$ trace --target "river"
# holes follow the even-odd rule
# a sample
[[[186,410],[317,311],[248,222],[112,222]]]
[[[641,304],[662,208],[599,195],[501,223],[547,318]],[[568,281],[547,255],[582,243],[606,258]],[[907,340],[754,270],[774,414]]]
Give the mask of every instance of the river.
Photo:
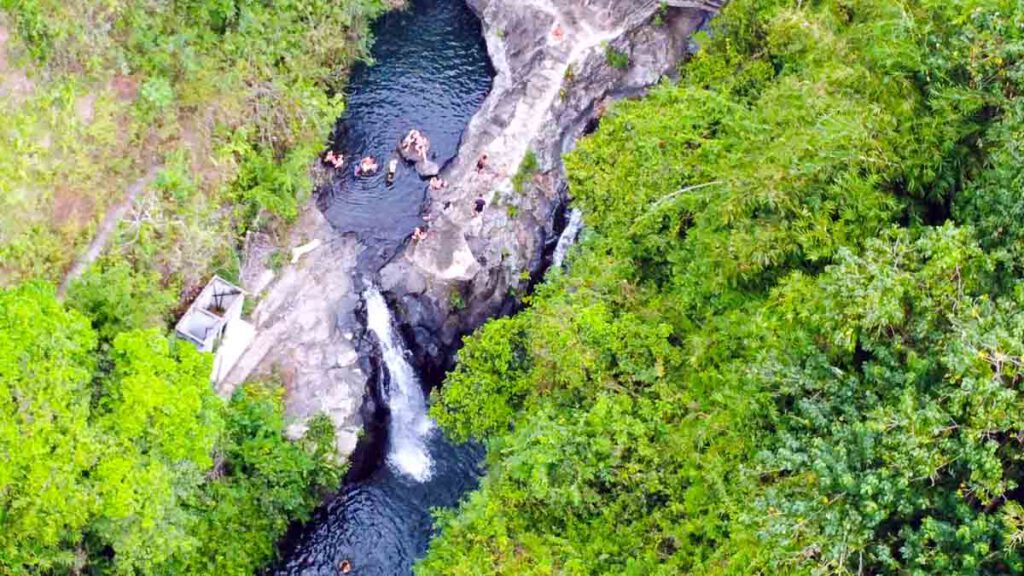
[[[373,154],[383,167],[375,177],[358,178],[349,169],[339,170],[320,192],[319,205],[333,226],[341,231],[355,233],[366,248],[359,268],[367,279],[398,250],[421,220],[427,187],[410,166],[402,165],[393,185],[384,183],[384,169],[402,135],[416,127],[431,139],[433,160],[443,166],[456,156],[463,131],[489,92],[493,76],[478,20],[461,0],[413,0],[408,10],[387,15],[375,24],[374,65],[361,65],[353,71],[346,93],[347,108],[333,136],[333,149],[351,159]],[[481,475],[483,450],[474,445],[452,446],[426,415],[425,391],[383,297],[370,285],[363,291],[368,331],[376,342],[382,364],[376,390],[387,406],[385,423],[373,423],[375,447],[362,443],[359,452],[372,453],[383,445],[384,457],[367,459],[373,464],[354,470],[337,496],[283,544],[283,559],[270,573],[285,575],[337,575],[345,565],[352,576],[404,576],[412,573],[413,562],[424,554],[434,531],[431,509],[453,506],[476,485]]]

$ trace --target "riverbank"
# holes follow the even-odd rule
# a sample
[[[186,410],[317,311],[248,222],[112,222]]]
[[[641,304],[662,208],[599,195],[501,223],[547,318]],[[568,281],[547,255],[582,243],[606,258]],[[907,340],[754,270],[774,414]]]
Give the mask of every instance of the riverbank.
[[[469,4],[483,22],[488,49],[497,72],[493,91],[468,127],[456,162],[443,174],[450,186],[431,192],[429,213],[430,229],[426,239],[410,247],[381,271],[382,286],[396,306],[405,332],[412,335],[411,349],[430,380],[439,381],[450,367],[461,338],[491,318],[509,313],[545,271],[564,220],[563,214],[569,198],[561,156],[574,147],[577,139],[594,126],[611,100],[638,95],[671,74],[688,52],[691,34],[715,11],[719,2],[687,3],[687,7],[668,7],[656,1],[628,5],[612,0],[593,1],[555,0],[514,4],[484,0],[470,0]]]
[[[303,521],[339,482],[345,466],[336,456],[333,425],[325,419],[312,422],[302,441],[285,441],[282,402],[274,377],[251,383],[227,402],[210,389],[211,358],[167,333],[183,307],[213,272],[234,280],[243,255],[261,249],[270,262],[280,259],[279,245],[311,190],[309,170],[343,104],[338,94],[351,63],[364,55],[368,22],[387,8],[385,1],[323,2],[166,2],[64,3],[0,0],[0,137],[6,153],[0,157],[0,395],[11,402],[0,402],[0,453],[7,455],[0,484],[0,573],[252,574],[275,557],[277,543],[291,522]],[[61,302],[54,292],[61,283],[68,288]]]
[[[477,484],[480,447],[451,445],[440,432],[416,424],[427,420],[404,395],[413,380],[435,387],[459,344],[459,337],[490,317],[511,308],[546,267],[560,228],[559,217],[566,201],[560,154],[599,116],[605,100],[638,93],[672,71],[687,52],[689,34],[707,17],[703,10],[663,9],[653,2],[649,12],[637,14],[615,4],[564,2],[537,4],[469,3],[482,20],[488,51],[497,74],[493,88],[463,135],[458,156],[441,173],[449,188],[429,191],[427,213],[422,221],[427,237],[410,243],[378,273],[377,251],[388,249],[378,235],[358,235],[369,257],[338,263],[339,254],[319,247],[294,269],[315,283],[319,268],[349,269],[351,292],[332,331],[316,344],[307,340],[286,359],[291,371],[303,375],[291,389],[293,404],[316,396],[325,372],[300,370],[305,354],[333,362],[332,350],[340,340],[361,350],[364,370],[329,369],[338,379],[332,386],[386,405],[370,424],[387,423],[386,438],[372,438],[360,447],[385,451],[366,474],[350,477],[336,499],[285,544],[280,574],[329,574],[346,565],[361,574],[404,575],[425,551],[432,533],[431,507],[450,507]],[[376,302],[373,335],[361,339],[361,324],[351,324],[357,291],[377,294],[371,283],[382,287],[395,317]],[[263,348],[272,359],[253,362],[262,371],[282,362],[271,334]],[[396,322],[405,342],[381,342],[381,325]],[[369,138],[392,148],[405,132],[388,129]],[[301,334],[303,315],[313,307],[293,311],[284,333]],[[351,429],[341,429],[339,448],[351,447]],[[413,354],[396,354],[395,347],[411,342]],[[343,411],[332,411],[336,424]],[[376,112],[388,117],[389,107]]]
[[[453,437],[487,442],[488,473],[479,490],[439,521],[440,534],[415,572],[419,575],[1007,574],[1022,571],[1024,556],[1015,544],[1024,536],[1019,438],[1024,360],[1024,253],[1021,145],[1023,6],[1016,2],[959,3],[885,0],[800,2],[732,0],[701,40],[701,51],[681,69],[681,77],[634,101],[616,103],[595,133],[565,158],[576,208],[583,210],[588,229],[583,243],[569,255],[569,271],[551,275],[520,314],[493,321],[467,340],[431,411],[441,428]]]

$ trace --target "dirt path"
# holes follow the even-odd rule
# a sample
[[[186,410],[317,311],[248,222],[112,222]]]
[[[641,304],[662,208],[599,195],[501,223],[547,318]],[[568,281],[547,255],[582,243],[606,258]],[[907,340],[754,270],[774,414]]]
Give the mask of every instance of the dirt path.
[[[79,256],[64,277],[58,289],[58,295],[62,297],[71,282],[80,277],[91,264],[102,254],[118,224],[123,218],[139,194],[153,181],[160,169],[160,166],[151,166],[146,174],[128,186],[122,199],[115,205],[109,209],[96,233],[85,252]]]

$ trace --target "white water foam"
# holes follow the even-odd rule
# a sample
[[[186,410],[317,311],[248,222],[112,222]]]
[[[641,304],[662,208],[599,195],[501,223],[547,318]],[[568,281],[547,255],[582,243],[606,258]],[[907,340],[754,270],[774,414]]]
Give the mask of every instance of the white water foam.
[[[418,376],[406,357],[406,351],[395,332],[391,313],[384,298],[375,288],[371,287],[364,292],[367,310],[367,326],[377,337],[380,343],[382,357],[390,377],[389,385],[382,392],[391,412],[390,427],[390,442],[388,462],[394,469],[420,482],[428,481],[432,474],[433,463],[426,442],[435,425],[427,415],[426,403]]]
[[[583,216],[581,210],[574,208],[569,211],[569,217],[565,228],[560,236],[553,254],[552,263],[552,268],[562,268],[569,249],[576,241],[583,227]]]

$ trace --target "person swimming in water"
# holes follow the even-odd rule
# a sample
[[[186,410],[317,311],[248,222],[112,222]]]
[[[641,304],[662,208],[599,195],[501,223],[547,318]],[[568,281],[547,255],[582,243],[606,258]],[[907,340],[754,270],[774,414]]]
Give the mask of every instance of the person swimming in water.
[[[396,176],[398,165],[398,160],[393,158],[389,162],[387,171],[386,176],[386,184],[390,185],[394,183]]]
[[[354,173],[357,176],[372,176],[379,170],[379,166],[376,160],[373,156],[367,156],[363,158],[355,168]]]
[[[336,168],[341,168],[344,163],[344,157],[341,153],[336,154],[333,150],[328,150],[324,157],[324,162]]]

